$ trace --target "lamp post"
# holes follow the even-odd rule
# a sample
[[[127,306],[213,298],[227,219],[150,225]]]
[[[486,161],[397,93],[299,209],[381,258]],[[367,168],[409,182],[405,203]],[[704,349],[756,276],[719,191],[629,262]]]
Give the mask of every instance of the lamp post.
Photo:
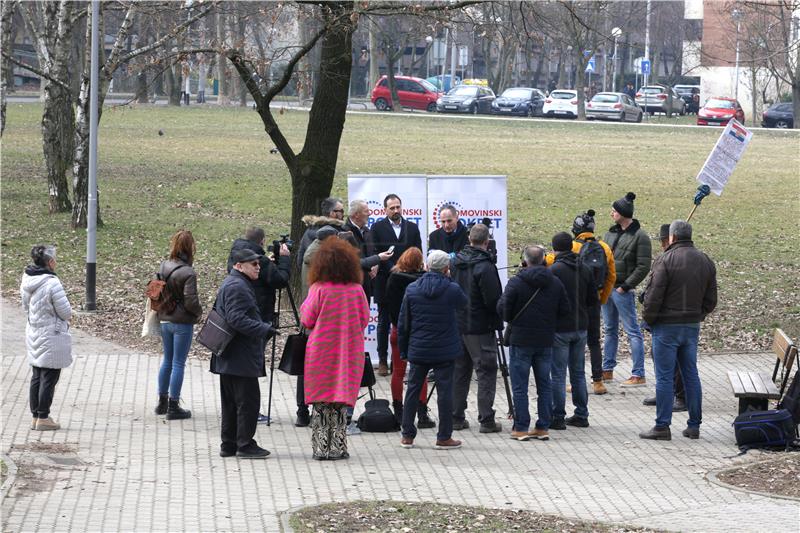
[[[617,64],[618,40],[619,36],[622,34],[622,30],[618,27],[614,27],[611,32],[614,39],[613,65],[612,84],[612,92],[616,92]]]
[[[426,78],[430,77],[430,64],[431,60],[430,53],[430,48],[434,40],[432,36],[431,37],[430,35],[425,37],[425,41],[427,45],[428,49],[428,51],[426,61]]]
[[[738,9],[734,9],[731,14],[733,19],[736,23],[736,41],[735,64],[734,99],[738,101],[739,75],[740,40],[740,25],[744,14]]]

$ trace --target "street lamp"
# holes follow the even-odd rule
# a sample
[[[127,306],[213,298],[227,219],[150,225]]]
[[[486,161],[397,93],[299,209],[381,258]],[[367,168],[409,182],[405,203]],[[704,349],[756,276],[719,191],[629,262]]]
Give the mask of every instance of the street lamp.
[[[622,30],[618,27],[614,27],[611,32],[614,39],[613,65],[612,90],[612,92],[616,92],[617,63],[618,41],[619,36],[621,36]]]
[[[735,76],[734,99],[738,101],[739,75],[740,39],[739,41],[740,31],[740,25],[744,14],[738,9],[734,9],[731,15],[736,24],[736,41],[735,64]]]
[[[426,61],[426,78],[430,77],[430,72],[429,74],[431,58],[430,55],[430,48],[434,40],[432,36],[431,37],[430,35],[425,37],[425,41],[427,45],[428,49],[428,53]]]

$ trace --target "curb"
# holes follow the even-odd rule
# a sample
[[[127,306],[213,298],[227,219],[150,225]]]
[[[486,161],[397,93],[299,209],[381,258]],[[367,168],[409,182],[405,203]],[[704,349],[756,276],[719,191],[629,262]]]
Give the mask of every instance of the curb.
[[[294,531],[290,524],[289,520],[291,516],[295,513],[309,506],[307,505],[298,506],[292,507],[278,513],[279,518],[281,526],[281,531],[284,533],[293,533]]]
[[[7,469],[7,475],[6,479],[0,487],[0,499],[4,500],[8,494],[15,481],[17,470],[16,464],[6,455],[2,454],[0,457],[5,464]]]
[[[749,466],[759,464],[766,464],[779,461],[782,458],[771,458],[763,460],[759,460],[747,463],[743,463],[738,465],[708,472],[704,478],[711,483],[727,489],[748,494],[758,495],[764,497],[780,499],[800,502],[800,497],[797,497],[747,489],[721,481],[718,476],[721,474],[740,469]]]

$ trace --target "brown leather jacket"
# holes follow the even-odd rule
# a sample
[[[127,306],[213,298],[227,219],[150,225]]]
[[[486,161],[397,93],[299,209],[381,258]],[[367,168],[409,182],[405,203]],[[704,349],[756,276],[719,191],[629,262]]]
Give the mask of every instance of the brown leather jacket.
[[[694,247],[691,240],[676,241],[653,263],[651,278],[644,295],[643,318],[648,324],[672,324],[699,323],[716,308],[717,300],[717,289],[716,270],[713,262],[702,252]]]
[[[171,271],[172,273],[167,281],[167,287],[177,299],[178,303],[172,313],[158,312],[159,320],[175,323],[190,324],[196,324],[204,313],[197,292],[197,276],[192,266],[181,260],[167,260],[161,263],[160,272],[162,277],[166,277]]]

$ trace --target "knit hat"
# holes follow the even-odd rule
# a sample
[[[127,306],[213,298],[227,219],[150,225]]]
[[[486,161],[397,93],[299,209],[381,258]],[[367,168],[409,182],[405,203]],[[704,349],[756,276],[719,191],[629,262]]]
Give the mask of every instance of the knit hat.
[[[669,234],[670,224],[662,224],[660,228],[660,233],[659,237],[662,241],[669,238]]]
[[[574,220],[572,230],[573,234],[577,236],[578,235],[585,232],[594,232],[595,228],[595,221],[594,219],[595,211],[590,208],[587,212],[578,215]]]
[[[613,209],[622,216],[626,218],[633,218],[634,208],[633,202],[637,196],[632,192],[628,192],[625,197],[620,199],[616,201],[612,204]]]
[[[450,258],[449,254],[441,250],[432,250],[428,255],[426,263],[427,263],[428,271],[441,273],[450,264]]]
[[[572,237],[568,233],[564,232],[560,232],[555,235],[552,239],[552,246],[554,252],[567,252],[572,250]]]
[[[323,241],[327,238],[333,236],[338,235],[339,231],[338,229],[330,225],[327,225],[320,228],[316,233],[316,237],[319,241]]]

